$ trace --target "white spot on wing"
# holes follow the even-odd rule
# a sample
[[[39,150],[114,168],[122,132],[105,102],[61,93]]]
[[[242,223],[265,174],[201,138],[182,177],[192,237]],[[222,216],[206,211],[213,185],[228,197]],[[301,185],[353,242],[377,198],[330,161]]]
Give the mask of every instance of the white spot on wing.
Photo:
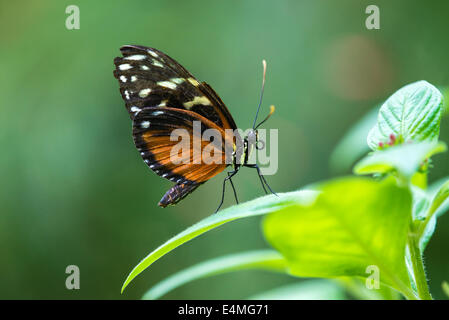
[[[143,70],[149,70],[149,67],[145,65],[142,65],[140,68]]]
[[[133,76],[135,75],[131,76],[131,82],[135,82],[137,80],[137,76]]]
[[[187,80],[193,85],[196,87],[199,86],[199,83],[196,79],[192,78],[188,78]]]
[[[158,54],[149,49],[146,51],[151,55],[156,58],[159,57]]]
[[[127,60],[132,60],[137,61],[145,59],[147,57],[144,55],[133,55],[123,58]]]
[[[124,91],[126,99],[129,100],[130,98],[128,90],[126,90]]]
[[[176,89],[177,85],[175,83],[168,81],[159,81],[161,82],[157,82],[157,85],[171,89]]]
[[[169,80],[172,82],[178,84],[180,84],[186,80],[183,78],[173,78]]]
[[[145,121],[141,122],[141,127],[144,128],[149,128],[150,124],[150,122],[148,121]]]
[[[125,83],[127,80],[127,78],[125,76],[121,75],[120,78],[121,81]]]
[[[166,105],[167,100],[164,100],[157,106],[161,107],[165,107]]]
[[[151,89],[147,88],[146,89],[142,89],[139,93],[139,96],[142,98],[144,98],[148,96],[151,91]]]
[[[211,105],[211,103],[209,99],[207,97],[203,96],[199,97],[198,96],[194,97],[194,100],[187,102],[183,103],[184,107],[185,107],[188,109],[189,109],[195,105]]]
[[[132,106],[130,109],[131,112],[136,113],[138,113],[142,110],[136,106]]]
[[[153,58],[152,64],[155,66],[160,67],[164,67],[163,64],[162,64],[158,61],[154,59]]]
[[[165,112],[161,111],[156,111],[152,113],[153,116],[157,116],[162,114]]]
[[[119,69],[122,70],[128,70],[132,68],[133,67],[129,64],[121,64],[120,66],[119,64]]]

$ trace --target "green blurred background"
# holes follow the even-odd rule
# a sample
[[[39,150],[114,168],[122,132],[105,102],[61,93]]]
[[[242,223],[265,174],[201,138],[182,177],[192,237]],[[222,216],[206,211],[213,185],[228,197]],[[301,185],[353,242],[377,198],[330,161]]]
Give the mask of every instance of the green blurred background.
[[[254,218],[226,225],[179,248],[156,263],[133,282],[124,295],[120,295],[120,288],[127,274],[144,256],[170,237],[213,212],[219,202],[223,174],[209,182],[176,206],[163,209],[156,204],[171,184],[149,171],[132,143],[130,121],[113,75],[113,59],[123,44],[139,44],[158,48],[178,60],[198,78],[211,84],[227,104],[239,126],[245,128],[251,125],[257,104],[261,79],[261,59],[266,58],[269,68],[262,114],[267,112],[269,104],[276,104],[276,114],[266,123],[265,128],[279,128],[279,171],[267,179],[278,192],[294,190],[313,182],[349,173],[330,170],[329,159],[335,146],[348,129],[367,112],[405,84],[424,79],[439,87],[449,86],[448,1],[255,1],[159,1],[46,1],[0,2],[1,65],[0,80],[0,139],[3,153],[0,159],[0,298],[120,299],[139,298],[147,288],[171,274],[195,263],[230,253],[268,247],[260,232],[260,218]],[[167,295],[171,299],[238,299],[297,280],[282,275],[246,271],[193,282]],[[441,281],[449,279],[449,218],[446,214],[440,221],[426,253],[426,265],[434,298],[442,298]],[[241,200],[252,199],[263,194],[254,170],[242,170],[235,180]],[[81,289],[70,291],[65,288],[65,267],[71,264],[79,265],[81,272]],[[81,13],[81,30],[67,30],[65,8],[72,4],[78,5]],[[365,9],[371,3],[380,7],[381,30],[367,30]],[[449,175],[448,153],[435,157],[431,180]],[[442,123],[441,140],[449,142],[448,117]],[[234,203],[229,192],[225,206]]]

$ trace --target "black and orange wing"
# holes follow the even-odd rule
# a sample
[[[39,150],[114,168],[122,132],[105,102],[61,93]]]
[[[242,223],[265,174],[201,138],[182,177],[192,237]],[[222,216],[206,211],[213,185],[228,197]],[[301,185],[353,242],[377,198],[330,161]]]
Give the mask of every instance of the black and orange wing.
[[[169,161],[169,152],[176,143],[170,140],[170,135],[173,129],[183,128],[190,132],[193,138],[192,121],[201,121],[203,129],[212,128],[219,130],[222,134],[222,140],[231,145],[232,151],[232,143],[241,143],[241,139],[236,131],[232,141],[225,137],[224,130],[229,129],[236,130],[236,125],[229,111],[221,99],[209,85],[203,82],[199,82],[193,75],[171,57],[156,49],[142,46],[128,45],[120,49],[123,56],[115,58],[114,62],[115,66],[114,75],[119,81],[121,94],[133,123],[133,134],[135,143],[147,165],[159,175],[176,183],[174,187],[168,191],[159,204],[163,206],[171,203],[175,203],[191,192],[197,187],[223,170],[227,166],[224,160],[221,165],[209,164],[174,164]],[[216,153],[222,152],[223,159],[231,157],[218,147]],[[209,143],[203,140],[202,145]]]
[[[146,109],[136,115],[133,122],[133,135],[135,144],[146,164],[158,175],[175,183],[175,186],[171,188],[161,200],[159,204],[164,207],[169,204],[174,204],[194,190],[200,185],[224,170],[229,162],[230,155],[226,155],[225,150],[232,150],[233,140],[226,141],[224,131],[213,122],[191,111],[165,107],[158,107]],[[204,140],[202,133],[208,129],[213,129],[220,133],[221,141]],[[209,153],[217,160],[213,163],[204,159]],[[194,120],[200,125],[201,130],[194,130]],[[182,131],[173,132],[174,128]],[[194,139],[199,142],[194,144]],[[207,149],[208,153],[203,152]]]

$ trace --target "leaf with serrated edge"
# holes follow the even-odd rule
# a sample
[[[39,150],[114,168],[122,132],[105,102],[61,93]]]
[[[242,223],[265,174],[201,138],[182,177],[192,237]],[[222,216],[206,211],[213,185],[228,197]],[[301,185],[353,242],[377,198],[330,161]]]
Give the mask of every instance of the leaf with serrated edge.
[[[372,129],[368,135],[367,142],[371,149],[375,150],[379,148],[379,143],[388,143],[391,133],[396,137],[401,137],[405,142],[410,141],[426,141],[430,142],[438,140],[442,110],[442,95],[439,90],[429,83],[425,81],[418,81],[402,88],[396,92],[384,103],[380,109],[377,123]]]

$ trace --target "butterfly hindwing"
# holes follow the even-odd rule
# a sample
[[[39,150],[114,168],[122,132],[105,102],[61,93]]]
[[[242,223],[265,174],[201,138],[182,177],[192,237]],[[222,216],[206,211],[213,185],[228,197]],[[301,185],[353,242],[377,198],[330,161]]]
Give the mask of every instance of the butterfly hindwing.
[[[137,114],[133,122],[133,135],[136,146],[147,165],[157,174],[176,183],[188,184],[205,182],[225,169],[227,156],[229,161],[230,155],[225,154],[226,146],[232,149],[232,141],[226,141],[224,132],[211,121],[190,111],[164,107],[158,107],[144,110]],[[221,141],[210,141],[202,139],[202,133],[207,129],[215,129],[223,137]],[[219,163],[208,163],[204,157],[208,155],[203,152],[208,144],[213,150],[213,155],[220,159]],[[201,131],[195,133],[194,126],[194,120],[200,127]],[[174,128],[183,130],[176,132],[177,138],[172,138]],[[200,144],[194,146],[194,138],[199,140]],[[184,148],[184,154],[180,148]]]
[[[168,190],[162,198],[159,203],[159,206],[164,207],[175,204],[181,200],[196,189],[201,183],[192,183],[188,184],[184,183],[178,183]]]

